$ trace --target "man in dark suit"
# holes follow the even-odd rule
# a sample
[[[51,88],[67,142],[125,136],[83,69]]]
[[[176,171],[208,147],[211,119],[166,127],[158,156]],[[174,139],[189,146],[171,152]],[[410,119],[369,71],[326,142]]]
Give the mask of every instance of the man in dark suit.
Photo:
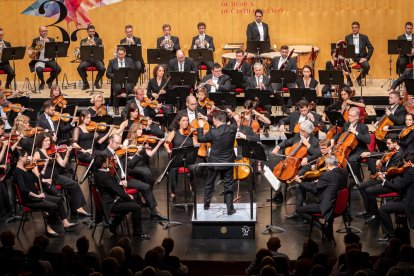
[[[256,9],[255,12],[255,21],[249,24],[248,24],[246,32],[247,41],[267,41],[270,43],[269,29],[268,24],[262,22],[263,15],[263,11],[260,9]]]
[[[405,40],[410,41],[412,42],[411,57],[406,54],[400,54],[398,59],[397,62],[397,74],[403,74],[406,69],[406,67],[410,62],[412,60],[412,56],[414,56],[414,46],[413,27],[413,23],[408,21],[405,25],[405,33],[397,37],[398,40]]]
[[[180,118],[184,116],[189,118],[190,125],[192,121],[199,118],[206,119],[207,121],[207,114],[205,110],[201,108],[199,108],[197,102],[197,98],[192,95],[188,95],[186,99],[186,108],[179,111],[177,113],[174,119],[169,126],[168,130],[172,131],[178,120],[178,118]]]
[[[82,79],[83,83],[82,91],[90,88],[87,78],[86,68],[91,66],[96,67],[98,72],[96,76],[95,82],[94,86],[98,89],[102,88],[101,87],[100,83],[103,76],[104,76],[105,70],[104,61],[90,61],[86,60],[81,62],[77,68],[77,71]],[[102,40],[101,38],[95,36],[95,27],[92,25],[87,26],[88,38],[82,39],[79,46],[98,46],[103,47]]]
[[[234,143],[237,131],[237,125],[234,119],[231,117],[231,125],[226,124],[226,113],[219,111],[212,114],[213,120],[214,128],[206,133],[205,134],[203,128],[204,124],[204,120],[199,120],[198,139],[199,143],[206,142],[211,142],[211,148],[208,160],[209,163],[233,163],[235,159],[234,148]],[[207,177],[205,185],[204,198],[204,210],[208,210],[210,208],[210,204],[214,189],[215,181],[219,173],[224,187],[224,201],[227,206],[227,215],[233,215],[236,211],[233,204],[233,167],[208,167],[207,172]]]
[[[120,182],[107,171],[107,155],[100,153],[94,157],[94,166],[95,168],[94,173],[95,183],[98,189],[102,199],[103,209],[104,215],[109,219],[111,218],[111,214],[117,214],[110,223],[110,229],[112,233],[115,233],[115,229],[122,221],[124,216],[131,212],[131,215],[134,238],[144,240],[150,239],[150,235],[142,233],[141,214],[141,207],[133,198],[133,196],[127,194],[124,189],[126,186],[126,180]]]
[[[248,78],[246,82],[246,89],[255,89],[266,90],[270,90],[271,88],[270,78],[265,75],[264,74],[264,69],[262,64],[260,63],[255,63],[253,67],[254,73],[254,75]]]
[[[29,63],[30,71],[33,72],[35,71],[40,81],[39,90],[44,90],[45,83],[43,71],[45,67],[50,67],[54,71],[50,72],[50,76],[46,82],[49,88],[51,88],[53,82],[57,77],[61,71],[60,67],[53,59],[45,58],[44,56],[45,52],[45,48],[44,46],[46,42],[56,42],[53,38],[47,36],[48,29],[44,26],[39,27],[39,37],[33,39],[32,43],[31,48],[35,49],[36,45],[42,45],[43,43],[43,47],[38,54],[35,60],[33,60]]]
[[[184,52],[181,50],[177,50],[176,54],[176,58],[173,59],[169,61],[168,68],[168,72],[192,72],[196,73],[196,76],[198,74],[198,70],[196,65],[193,61],[193,60],[185,56]]]
[[[155,197],[154,197],[152,189],[150,185],[134,178],[130,178],[124,183],[124,187],[132,188],[137,190],[141,193],[147,204],[150,214],[151,219],[158,220],[166,220],[166,218],[159,213],[156,208],[157,204]],[[115,152],[122,144],[122,137],[118,134],[112,134],[109,139],[109,143],[106,149],[101,152],[109,158],[113,158],[113,157],[117,160],[116,163],[118,174],[121,179],[125,179],[125,173],[124,162],[121,161],[115,153]]]
[[[410,79],[414,79],[414,72],[413,68],[408,68],[408,69],[405,70],[403,74],[402,74],[393,82],[391,86],[390,91],[392,91],[396,90],[398,86],[402,84],[404,81],[405,80]],[[413,67],[414,67],[414,58],[412,62]]]
[[[368,73],[370,69],[370,64],[368,63],[374,51],[374,47],[369,40],[368,36],[359,33],[360,28],[360,24],[357,22],[352,22],[352,34],[347,35],[345,38],[346,43],[349,45],[355,45],[355,57],[354,61],[361,65],[362,69],[361,74],[357,77],[357,81],[360,86],[362,84],[362,80]]]
[[[400,104],[401,96],[399,92],[395,91],[389,93],[389,103],[390,107],[385,108],[385,113],[392,122],[393,122],[394,126],[403,126],[405,123],[405,116],[407,112],[406,108],[402,105]]]
[[[141,40],[140,38],[133,35],[133,29],[132,25],[126,25],[125,27],[125,31],[126,37],[120,40],[120,44],[125,45],[131,45],[142,46]],[[140,59],[136,60],[134,60],[135,66],[135,68],[139,70],[139,72],[143,73],[145,68],[144,67],[144,62],[142,56],[141,54]]]
[[[236,59],[231,59],[224,67],[224,69],[229,70],[237,70],[240,72],[242,72],[244,81],[246,81],[248,77],[252,76],[252,69],[251,65],[247,62],[247,58],[243,61],[245,53],[243,50],[239,49],[235,52],[236,54]]]
[[[7,76],[5,87],[5,89],[10,89],[11,87],[11,83],[15,75],[15,73],[13,69],[10,65],[9,61],[1,61],[0,59],[0,70],[2,70],[6,72]],[[8,42],[3,39],[4,35],[4,31],[1,27],[0,30],[0,47],[1,49],[8,48],[12,47],[10,42]]]
[[[207,25],[203,22],[199,22],[197,25],[198,31],[200,33],[192,38],[191,49],[208,49],[212,51],[213,52],[215,51],[214,40],[213,42],[213,37],[205,34],[206,26]],[[197,68],[200,65],[205,65],[208,67],[207,74],[210,74],[213,66],[213,61],[210,61],[206,62],[201,62],[201,64],[197,64]]]
[[[217,92],[229,92],[231,89],[231,81],[230,77],[224,74],[222,74],[222,68],[220,64],[216,63],[215,63],[213,67],[213,70],[212,74],[207,75],[203,78],[202,83],[205,83],[204,87],[205,86],[208,93]]]
[[[130,95],[136,83],[131,82],[127,83],[116,83],[114,80],[115,72],[121,68],[134,69],[135,67],[134,61],[131,59],[126,57],[126,49],[120,45],[117,50],[117,57],[109,61],[108,68],[106,72],[107,79],[111,79],[111,83],[112,93],[111,95],[113,99],[113,104],[115,112],[115,116],[119,114],[119,97]],[[122,93],[123,87],[126,93]]]
[[[341,132],[337,133],[331,141],[332,147],[339,138],[343,133],[348,131],[356,136],[358,143],[354,149],[350,152],[347,160],[351,168],[353,173],[357,179],[356,181],[362,182],[361,169],[361,161],[362,159],[361,154],[367,150],[367,145],[370,144],[371,139],[369,133],[367,125],[360,123],[359,122],[360,111],[358,107],[351,107],[349,110],[349,119],[347,123],[345,123],[343,128]]]
[[[296,73],[297,67],[297,62],[296,58],[291,57],[288,61],[289,51],[289,47],[286,45],[282,45],[281,48],[280,52],[281,56],[279,57],[274,57],[272,60],[270,65],[268,69],[269,75],[272,69],[273,70],[282,70],[291,71],[295,73]],[[283,86],[285,87],[294,88],[296,84],[292,83],[284,83],[282,87],[282,83],[276,83],[275,89],[276,91],[280,91]],[[280,67],[286,63],[284,70]]]
[[[395,178],[391,180],[385,179],[385,174],[380,174],[380,178],[383,182],[384,187],[399,193],[399,200],[397,201],[388,202],[382,205],[379,210],[381,226],[384,236],[378,239],[379,242],[388,242],[392,238],[394,231],[392,220],[390,215],[394,213],[399,214],[406,214],[410,227],[413,228],[414,210],[413,208],[414,204],[414,156],[414,152],[406,152],[403,157],[404,165],[410,168],[400,177]]]
[[[163,24],[162,28],[164,35],[164,36],[157,38],[157,48],[160,49],[164,49],[169,50],[175,52],[181,49],[180,46],[179,38],[175,36],[171,36],[171,26],[168,24]]]

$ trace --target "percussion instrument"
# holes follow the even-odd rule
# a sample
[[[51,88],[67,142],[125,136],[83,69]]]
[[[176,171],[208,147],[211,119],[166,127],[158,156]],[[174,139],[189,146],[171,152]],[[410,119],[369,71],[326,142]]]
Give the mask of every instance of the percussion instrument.
[[[234,52],[230,53],[228,53],[222,54],[222,62],[224,68],[228,62],[232,59],[236,59],[236,53]],[[250,53],[247,53],[247,61],[248,63],[253,64],[254,62],[255,55]]]
[[[297,60],[297,66],[300,70],[301,69],[306,65],[311,65],[311,63],[312,45],[289,45],[289,51],[290,51],[295,48],[295,53],[299,54],[298,55]],[[319,54],[319,48],[315,46],[313,46],[314,47],[314,51],[317,58],[318,52]]]
[[[265,65],[267,66],[271,64],[273,58],[278,57],[282,56],[281,55],[280,51],[275,51],[277,52],[273,52],[265,53],[261,54],[260,57],[265,59]],[[294,58],[298,57],[298,55],[295,51],[290,58]]]

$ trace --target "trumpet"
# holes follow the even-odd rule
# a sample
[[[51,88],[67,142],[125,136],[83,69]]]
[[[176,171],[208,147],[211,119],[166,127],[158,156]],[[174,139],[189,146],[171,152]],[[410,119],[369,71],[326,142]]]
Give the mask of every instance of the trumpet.
[[[160,47],[162,47],[167,50],[172,51],[174,46],[174,42],[170,39],[170,36],[166,37],[165,38],[161,43]]]

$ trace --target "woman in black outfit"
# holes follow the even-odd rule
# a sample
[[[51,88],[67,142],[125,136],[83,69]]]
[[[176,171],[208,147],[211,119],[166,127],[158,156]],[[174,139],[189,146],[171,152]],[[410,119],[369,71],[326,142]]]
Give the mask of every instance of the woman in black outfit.
[[[148,98],[157,100],[160,104],[165,102],[165,95],[168,88],[169,83],[167,83],[168,79],[165,76],[165,70],[164,66],[160,65],[157,65],[153,70],[153,78],[149,81],[147,89],[147,96]]]
[[[67,217],[67,214],[63,205],[62,199],[56,196],[49,195],[37,189],[37,178],[32,171],[26,170],[25,165],[29,163],[27,151],[23,149],[17,149],[16,154],[18,159],[16,168],[14,174],[15,183],[17,184],[21,194],[23,204],[31,208],[43,210],[48,213],[47,220],[47,236],[57,237],[58,233],[54,231],[51,225],[58,223],[62,220],[63,226],[66,230],[76,225],[74,223],[70,223]]]
[[[311,77],[312,71],[311,67],[309,65],[305,65],[302,71],[303,77],[298,79],[296,82],[296,87],[299,88],[307,88],[318,91],[317,92],[317,96],[319,94],[318,89],[318,81],[315,79]]]

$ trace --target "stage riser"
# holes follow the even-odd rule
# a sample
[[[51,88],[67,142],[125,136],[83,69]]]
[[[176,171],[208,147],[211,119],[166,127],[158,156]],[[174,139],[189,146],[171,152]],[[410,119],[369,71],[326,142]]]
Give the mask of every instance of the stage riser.
[[[197,223],[193,222],[193,238],[196,239],[255,239],[255,223],[237,222],[227,223],[223,222],[217,223]]]

